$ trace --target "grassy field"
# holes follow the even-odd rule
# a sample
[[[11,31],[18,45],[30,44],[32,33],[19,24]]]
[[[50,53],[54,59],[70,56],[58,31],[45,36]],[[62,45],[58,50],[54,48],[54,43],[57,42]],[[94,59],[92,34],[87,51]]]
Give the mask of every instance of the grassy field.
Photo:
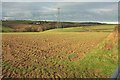
[[[114,36],[112,32],[79,32],[85,30],[81,27],[75,27],[75,28],[55,29],[50,30],[43,32],[39,32],[31,33],[33,32],[25,33],[20,32],[14,33],[3,33],[2,36],[2,64],[2,69],[3,77],[8,78],[8,77],[17,78],[76,78],[109,78],[117,67],[118,61],[117,46],[118,46],[113,37]],[[94,26],[89,29],[105,29],[109,27],[107,26],[98,28],[98,26]],[[114,28],[114,26],[110,26],[110,28]],[[88,29],[87,26],[86,29]],[[114,44],[112,43],[115,42]]]
[[[99,26],[91,26],[93,27],[89,26],[85,28],[88,30],[92,30],[105,31],[113,31],[114,27],[118,25],[101,25]]]
[[[70,28],[63,28],[53,29],[45,31],[46,32],[81,32],[85,31],[81,28],[83,27],[72,27]]]
[[[46,32],[80,32],[93,31],[91,30],[96,31],[94,30],[99,31],[111,31],[109,32],[113,31],[114,27],[118,25],[96,25],[94,26],[87,26],[75,27],[67,28],[63,28],[53,29],[45,31]],[[85,29],[84,30],[84,28],[85,28]]]
[[[14,29],[7,27],[1,26],[3,27],[0,27],[1,32],[2,30],[5,31],[9,31],[7,32],[14,30]]]

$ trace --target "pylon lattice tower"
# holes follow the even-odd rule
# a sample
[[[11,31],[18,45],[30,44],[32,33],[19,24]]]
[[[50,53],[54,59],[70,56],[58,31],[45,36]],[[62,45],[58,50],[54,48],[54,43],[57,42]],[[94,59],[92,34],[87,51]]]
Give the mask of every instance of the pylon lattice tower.
[[[58,8],[57,20],[57,28],[61,27],[60,26],[60,8]]]

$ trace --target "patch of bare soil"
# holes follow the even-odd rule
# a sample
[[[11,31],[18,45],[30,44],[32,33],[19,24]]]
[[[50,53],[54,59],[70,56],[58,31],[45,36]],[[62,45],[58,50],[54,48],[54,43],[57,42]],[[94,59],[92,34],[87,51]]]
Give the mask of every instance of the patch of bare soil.
[[[3,60],[2,64],[3,71],[2,69],[3,77],[9,78],[12,77],[20,78],[21,77],[29,77],[44,78],[59,77],[63,78],[67,76],[71,76],[67,73],[68,68],[67,70],[68,66],[59,64],[59,62],[57,61],[64,60],[69,56],[70,61],[76,61],[81,59],[85,56],[92,50],[96,47],[96,45],[100,43],[107,35],[106,33],[99,33],[96,32],[92,33],[73,33],[55,34],[3,34],[2,41],[2,56]],[[73,54],[76,56],[70,56],[73,55]],[[55,72],[56,71],[58,72]]]

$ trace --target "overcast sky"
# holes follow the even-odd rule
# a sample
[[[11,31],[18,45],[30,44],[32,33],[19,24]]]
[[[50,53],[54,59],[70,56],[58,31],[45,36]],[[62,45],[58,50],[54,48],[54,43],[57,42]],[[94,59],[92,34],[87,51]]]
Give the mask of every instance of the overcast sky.
[[[4,2],[118,2],[120,0],[1,0]]]
[[[118,16],[118,3],[116,2],[3,2],[2,5],[2,13],[3,19],[22,19],[39,20],[57,20],[57,8],[60,8],[60,20],[63,21],[92,21],[113,22],[117,22]]]

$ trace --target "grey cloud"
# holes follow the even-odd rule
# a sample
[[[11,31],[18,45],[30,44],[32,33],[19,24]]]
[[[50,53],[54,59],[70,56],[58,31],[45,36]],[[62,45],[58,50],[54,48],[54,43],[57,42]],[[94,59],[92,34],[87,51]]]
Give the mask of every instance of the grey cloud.
[[[3,13],[2,11],[3,17],[7,17],[14,19],[30,19],[41,20],[45,19],[50,20],[56,20],[57,10],[57,8],[62,8],[60,9],[61,13],[60,15],[61,17],[61,21],[66,21],[64,20],[69,21],[117,21],[118,13],[117,15],[118,10],[117,6],[117,2],[3,2]]]

